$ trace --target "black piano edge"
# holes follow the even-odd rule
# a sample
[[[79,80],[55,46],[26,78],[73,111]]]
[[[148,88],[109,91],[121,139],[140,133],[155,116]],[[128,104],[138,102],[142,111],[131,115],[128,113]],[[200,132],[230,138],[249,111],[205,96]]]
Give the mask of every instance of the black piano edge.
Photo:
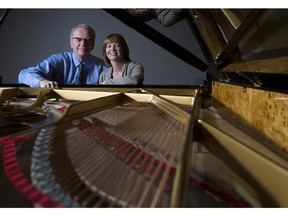
[[[87,85],[62,85],[54,89],[69,88],[84,88],[82,89],[89,88],[97,88],[101,89],[102,88],[104,89],[109,88],[113,89],[114,88],[158,88],[169,89],[167,88],[176,89],[184,89],[182,88],[188,89],[203,88],[203,86],[201,85],[89,85],[85,84]],[[27,85],[23,84],[0,84],[0,88],[18,87],[19,88],[31,88]]]

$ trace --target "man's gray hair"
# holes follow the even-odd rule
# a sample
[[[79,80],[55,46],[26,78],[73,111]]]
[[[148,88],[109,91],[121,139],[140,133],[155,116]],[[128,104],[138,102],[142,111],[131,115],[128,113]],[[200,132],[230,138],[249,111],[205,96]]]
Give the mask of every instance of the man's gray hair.
[[[87,30],[90,38],[94,41],[92,42],[95,42],[96,35],[95,31],[90,25],[86,24],[79,24],[74,27],[72,29],[70,33],[70,39],[72,39],[74,32],[77,28],[83,28]]]

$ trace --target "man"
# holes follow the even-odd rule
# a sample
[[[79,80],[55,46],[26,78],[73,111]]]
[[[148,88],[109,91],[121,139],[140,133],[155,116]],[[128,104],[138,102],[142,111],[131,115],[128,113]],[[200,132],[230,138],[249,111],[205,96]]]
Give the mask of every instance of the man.
[[[86,24],[79,24],[72,29],[70,35],[70,45],[73,52],[65,52],[51,55],[51,56],[38,64],[37,66],[22,70],[19,74],[18,79],[18,84],[25,84],[33,88],[41,87],[50,88],[55,88],[61,85],[81,85],[86,84],[95,85],[99,83],[99,76],[102,71],[107,68],[103,60],[91,54],[90,54],[94,47],[96,34],[93,28]]]

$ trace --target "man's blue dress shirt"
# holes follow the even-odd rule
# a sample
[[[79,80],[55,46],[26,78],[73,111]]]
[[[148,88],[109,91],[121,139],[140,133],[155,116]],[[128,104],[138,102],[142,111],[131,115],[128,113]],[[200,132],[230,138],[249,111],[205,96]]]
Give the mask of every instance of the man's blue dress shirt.
[[[18,79],[18,84],[25,84],[31,87],[36,88],[40,87],[39,82],[44,79],[58,82],[58,86],[65,85],[74,85],[76,81],[76,76],[78,72],[77,67],[80,63],[73,52],[63,52],[63,53],[51,55],[50,57],[43,61],[38,64],[37,66],[22,70],[19,74]],[[87,60],[83,62],[84,64],[84,70],[83,77],[84,83],[90,85],[94,85],[99,84],[99,76],[102,71],[107,68],[107,67],[102,59],[90,54]]]

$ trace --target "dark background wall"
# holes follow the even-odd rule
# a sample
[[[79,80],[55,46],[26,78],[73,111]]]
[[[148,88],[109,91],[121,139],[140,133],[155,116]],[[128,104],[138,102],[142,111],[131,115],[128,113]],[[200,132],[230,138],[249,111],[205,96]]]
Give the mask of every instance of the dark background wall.
[[[121,33],[126,38],[130,51],[130,58],[143,64],[145,71],[145,77],[144,84],[149,85],[198,85],[202,84],[206,74],[184,62],[133,29],[129,27],[103,10],[99,9],[11,9],[1,24],[0,29],[0,76],[3,76],[2,84],[16,84],[20,70],[35,65],[52,54],[64,51],[70,51],[69,40],[69,34],[72,27],[77,24],[84,23],[90,24],[96,31],[96,45],[92,53],[102,58],[102,45],[104,40],[107,35],[113,32]],[[186,20],[183,20],[170,27],[163,27],[155,20],[151,20],[147,24],[156,29],[188,50],[205,62],[202,52]]]

